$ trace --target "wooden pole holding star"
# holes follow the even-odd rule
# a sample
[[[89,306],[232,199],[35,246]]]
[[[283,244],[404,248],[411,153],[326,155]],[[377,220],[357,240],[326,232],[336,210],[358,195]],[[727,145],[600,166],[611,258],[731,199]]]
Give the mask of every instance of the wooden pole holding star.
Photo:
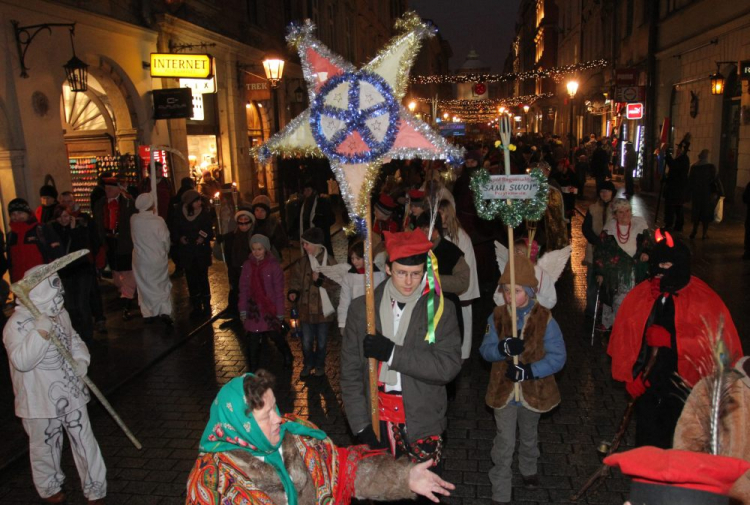
[[[463,159],[463,149],[452,146],[425,123],[405,109],[401,103],[408,86],[408,75],[425,37],[434,36],[435,28],[422,21],[415,12],[407,12],[396,24],[397,35],[366,65],[358,69],[333,52],[314,36],[315,26],[307,19],[303,25],[291,25],[286,40],[298,50],[308,91],[310,107],[294,119],[281,131],[252,152],[262,162],[274,155],[325,157],[329,160],[354,229],[365,238],[365,272],[367,331],[375,334],[376,326],[371,247],[370,196],[382,164],[393,159],[441,159],[450,164],[459,165]],[[370,409],[373,429],[379,437],[377,382],[377,362],[370,359],[369,368]]]

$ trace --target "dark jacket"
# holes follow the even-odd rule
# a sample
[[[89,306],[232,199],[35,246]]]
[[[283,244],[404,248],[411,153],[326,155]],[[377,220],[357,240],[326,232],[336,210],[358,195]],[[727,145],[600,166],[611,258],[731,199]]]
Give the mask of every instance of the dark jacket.
[[[674,205],[682,205],[686,199],[688,187],[688,175],[690,168],[690,163],[689,158],[686,153],[682,153],[681,155],[675,158],[668,154],[665,161],[669,169],[668,173],[664,176],[664,194],[666,203]]]
[[[297,295],[296,303],[298,304],[299,318],[302,323],[316,324],[333,321],[336,312],[326,317],[323,313],[322,303],[319,288],[323,287],[335,308],[333,300],[333,292],[339,285],[321,274],[317,285],[312,279],[312,267],[307,254],[303,252],[303,256],[296,264],[289,281],[289,292]],[[335,258],[329,253],[326,265],[336,264]],[[320,252],[316,258],[323,265],[323,252]]]
[[[40,264],[48,263],[60,257],[59,239],[52,229],[41,225],[33,217],[24,223],[11,223],[11,230],[8,234],[7,241],[7,268],[10,273],[11,283],[22,279],[27,270]],[[30,256],[29,251],[33,252]]]
[[[425,339],[427,328],[427,296],[421,296],[412,312],[403,346],[395,346],[390,369],[401,373],[401,382],[408,434],[407,444],[429,436],[440,435],[447,429],[447,397],[445,386],[459,373],[461,366],[461,345],[455,310],[453,304],[445,304],[444,311],[435,331],[435,344],[430,344]],[[354,299],[349,309],[342,342],[341,361],[341,384],[342,396],[350,427],[356,435],[371,423],[368,378],[368,360],[364,357],[363,340],[367,333],[366,324],[365,296]],[[378,333],[382,331],[378,308],[383,301],[385,282],[375,289],[376,327]]]
[[[207,268],[212,263],[212,251],[210,241],[214,238],[212,217],[209,210],[204,206],[199,214],[191,221],[185,216],[184,205],[177,217],[175,228],[175,235],[177,242],[180,265],[187,269],[192,268]],[[183,244],[182,237],[186,238],[187,244]],[[198,241],[199,237],[203,239],[199,245]]]
[[[714,190],[717,179],[717,169],[713,164],[699,161],[691,167],[688,179],[688,185],[692,200],[691,216],[693,222],[712,222],[714,217],[714,208],[716,204],[715,198],[717,194]]]
[[[52,221],[47,225],[59,236],[61,256],[77,251],[85,249],[92,251],[90,235],[90,231],[87,227],[76,222],[75,229],[69,226],[65,227],[56,221]],[[80,258],[60,271],[59,274],[61,278],[76,275],[86,275],[94,273],[92,269],[91,255]]]
[[[108,234],[117,239],[116,251],[113,251],[118,255],[132,255],[133,245],[130,229],[130,217],[136,212],[134,200],[125,192],[121,192],[117,199],[119,204],[119,208],[117,228],[114,236],[105,229],[105,207],[109,204],[106,196],[97,200],[94,206],[93,211],[94,221],[100,242],[104,244]]]

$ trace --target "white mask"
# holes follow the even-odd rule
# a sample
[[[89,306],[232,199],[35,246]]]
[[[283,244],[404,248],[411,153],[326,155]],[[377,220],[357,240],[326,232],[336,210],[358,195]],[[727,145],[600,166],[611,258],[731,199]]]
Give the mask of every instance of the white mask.
[[[40,312],[48,316],[56,316],[64,310],[64,291],[61,280],[57,274],[52,274],[41,282],[30,291],[29,296],[30,301],[35,305]],[[29,270],[27,274],[32,273],[38,266]]]

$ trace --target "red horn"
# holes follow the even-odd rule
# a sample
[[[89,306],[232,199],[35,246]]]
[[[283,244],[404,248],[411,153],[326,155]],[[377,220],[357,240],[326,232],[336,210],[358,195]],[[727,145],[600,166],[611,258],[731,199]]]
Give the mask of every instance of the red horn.
[[[674,247],[674,242],[673,238],[670,233],[665,231],[665,235],[667,242],[668,247],[670,248]]]
[[[657,229],[655,232],[655,241],[658,243],[664,240],[664,236],[662,234],[660,229]]]

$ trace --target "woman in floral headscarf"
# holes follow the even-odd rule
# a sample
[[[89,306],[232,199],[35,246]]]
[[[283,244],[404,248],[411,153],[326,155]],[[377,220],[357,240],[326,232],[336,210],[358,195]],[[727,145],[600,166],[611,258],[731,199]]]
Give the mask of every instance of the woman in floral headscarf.
[[[432,460],[416,465],[405,459],[396,460],[381,451],[370,451],[367,446],[337,447],[323,432],[307,421],[291,416],[280,417],[273,391],[274,376],[260,369],[256,375],[248,374],[233,379],[221,389],[211,407],[210,418],[200,442],[200,454],[188,479],[186,505],[217,505],[230,502],[252,505],[308,505],[328,503],[349,504],[352,498],[393,501],[423,495],[437,503],[436,494],[447,495],[455,487],[428,470]]]

